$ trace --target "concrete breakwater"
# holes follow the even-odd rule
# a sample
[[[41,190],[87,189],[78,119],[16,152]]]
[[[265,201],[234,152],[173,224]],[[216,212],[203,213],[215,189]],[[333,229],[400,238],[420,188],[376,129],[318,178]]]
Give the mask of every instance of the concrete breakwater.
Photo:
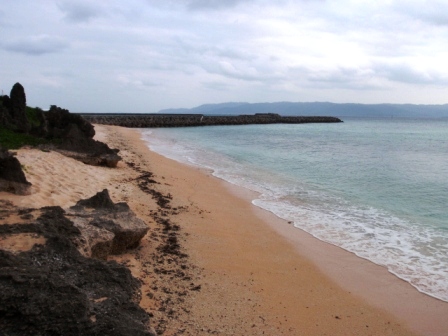
[[[314,116],[282,116],[272,113],[264,113],[262,114],[246,115],[226,116],[194,114],[80,114],[88,121],[95,124],[100,124],[120,126],[132,128],[148,128],[171,127],[207,126],[218,125],[237,125],[260,124],[273,124],[278,123],[291,124],[314,123],[324,123],[343,122],[338,118],[334,117]]]

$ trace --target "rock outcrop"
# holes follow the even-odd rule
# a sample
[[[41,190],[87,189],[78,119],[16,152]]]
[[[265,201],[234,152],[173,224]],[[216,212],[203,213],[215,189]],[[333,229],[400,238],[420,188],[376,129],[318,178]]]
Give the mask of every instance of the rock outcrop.
[[[0,126],[10,128],[11,126],[11,118],[8,107],[10,101],[9,96],[5,95],[1,96],[0,97]]]
[[[70,139],[74,137],[79,138],[93,138],[95,134],[94,127],[88,122],[80,116],[69,112],[68,110],[52,105],[49,110],[45,115],[47,131],[47,136],[51,138],[59,138],[63,139],[67,138]]]
[[[20,195],[26,195],[30,193],[31,183],[27,181],[27,180],[18,159],[6,150],[0,148],[0,191],[4,191]]]
[[[11,121],[14,125],[17,131],[25,133],[30,130],[30,125],[26,115],[26,98],[25,91],[23,87],[20,83],[16,83],[12,88],[10,94],[8,107],[10,116],[11,117]]]
[[[55,139],[59,142],[54,149],[67,156],[71,157],[87,164],[112,167],[116,167],[121,158],[118,154],[118,150],[109,148],[106,144],[93,139],[95,132],[93,126],[79,115],[73,114],[66,110],[53,105],[48,112],[45,113],[45,123],[46,137],[50,139]]]
[[[101,258],[108,254],[119,254],[138,246],[141,240],[148,231],[148,226],[134,214],[126,203],[113,203],[106,188],[103,191],[88,199],[78,201],[76,205],[67,210],[69,217],[73,217],[75,224],[83,234],[84,241],[79,241],[79,247],[83,254],[89,255],[89,250],[92,257]]]
[[[141,298],[139,281],[132,277],[131,273],[127,268],[116,263],[88,258],[79,253],[73,243],[82,233],[66,216],[64,210],[59,207],[49,207],[38,209],[12,209],[11,204],[0,204],[0,329],[2,335],[121,335],[155,336],[148,329],[148,314],[138,304]],[[27,237],[23,234],[44,238],[34,240],[35,244],[24,250],[14,250],[2,248],[2,243],[9,237]]]
[[[26,106],[26,97],[24,88],[20,83],[16,83],[13,87],[9,97],[6,95],[0,96],[0,132],[5,128],[8,132],[21,133],[25,133],[19,137],[23,143],[47,143],[43,147],[50,150],[56,150],[65,155],[91,165],[98,165],[112,167],[116,167],[121,158],[118,154],[118,150],[109,148],[107,144],[97,141],[93,139],[95,133],[93,125],[87,121],[80,115],[71,113],[68,110],[52,105],[49,111],[45,112],[39,108],[30,108]]]
[[[276,124],[280,123],[291,124],[314,123],[326,123],[343,122],[339,119],[334,117],[306,116],[281,116],[275,113],[261,113],[253,115],[219,116],[218,115],[210,116],[199,114],[89,114],[81,115],[87,120],[93,123],[137,128],[178,127],[201,126],[228,125],[268,124]]]

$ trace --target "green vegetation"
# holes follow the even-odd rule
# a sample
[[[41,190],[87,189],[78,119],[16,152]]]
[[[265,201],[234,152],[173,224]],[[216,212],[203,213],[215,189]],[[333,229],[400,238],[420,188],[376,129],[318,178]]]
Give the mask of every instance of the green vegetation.
[[[0,147],[8,149],[17,149],[25,145],[36,146],[41,144],[45,144],[51,141],[41,138],[22,132],[17,132],[17,127],[14,125],[2,126],[0,123]],[[32,128],[36,128],[40,126],[42,122],[42,115],[43,111],[38,107],[34,108],[32,107],[26,106],[26,117],[29,124]]]
[[[27,119],[31,126],[32,127],[39,127],[41,124],[41,120],[39,117],[39,115],[43,112],[41,108],[37,107],[33,108],[28,106],[26,108],[26,115]]]
[[[35,137],[31,135],[23,133],[18,133],[11,130],[5,129],[7,128],[0,127],[0,147],[8,149],[17,149],[21,147],[26,145],[35,146],[42,144],[50,143],[49,141],[41,138]]]
[[[40,107],[29,107],[26,103],[26,95],[23,86],[19,83],[15,83],[11,90],[10,96],[4,95],[0,95],[0,147],[6,149],[17,149],[25,145],[32,146],[36,146],[44,144],[49,144],[60,145],[65,132],[69,132],[69,126],[73,123],[81,127],[81,131],[85,132],[88,136],[93,137],[94,133],[93,126],[85,121],[80,117],[70,115],[68,110],[61,109],[54,105],[51,106],[50,111],[44,112]],[[55,127],[54,123],[58,124]]]

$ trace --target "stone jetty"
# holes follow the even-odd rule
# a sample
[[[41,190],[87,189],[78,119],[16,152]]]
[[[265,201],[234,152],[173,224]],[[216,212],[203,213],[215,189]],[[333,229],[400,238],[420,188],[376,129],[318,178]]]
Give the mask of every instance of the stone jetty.
[[[95,124],[99,124],[120,126],[132,128],[149,128],[172,127],[206,126],[221,125],[237,125],[260,124],[281,124],[326,123],[343,122],[338,118],[334,117],[316,116],[283,116],[273,113],[260,113],[252,115],[237,115],[227,116],[194,114],[160,114],[156,113],[152,114],[85,114],[81,113],[82,117],[88,121]]]

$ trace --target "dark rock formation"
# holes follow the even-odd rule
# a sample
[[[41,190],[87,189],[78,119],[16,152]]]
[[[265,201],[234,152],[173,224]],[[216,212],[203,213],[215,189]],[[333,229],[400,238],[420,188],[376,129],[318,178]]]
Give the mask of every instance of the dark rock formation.
[[[13,86],[10,96],[0,96],[0,127],[14,132],[23,133],[39,138],[37,142],[51,142],[47,149],[58,150],[63,154],[81,161],[87,164],[115,167],[122,158],[117,154],[118,150],[109,148],[106,144],[93,139],[95,133],[93,125],[79,115],[70,113],[68,110],[52,105],[48,112],[44,112],[39,108],[27,108],[25,91],[21,84],[17,83]]]
[[[91,197],[91,198],[78,201],[75,207],[78,208],[80,207],[98,209],[107,209],[112,210],[116,209],[116,206],[111,199],[109,193],[107,189],[104,189],[104,190]]]
[[[91,114],[93,115],[83,114],[84,118],[92,123],[101,124],[140,128],[173,127],[203,126],[224,125],[237,125],[260,124],[267,124],[286,123],[291,124],[314,123],[326,123],[343,122],[339,119],[334,117],[328,117],[292,116],[283,116],[273,113],[261,113],[253,115],[225,116],[208,116],[200,114]]]
[[[71,241],[80,235],[80,231],[65,217],[64,212],[60,207],[48,207],[36,210],[30,209],[21,209],[10,218],[28,218],[27,223],[13,224],[6,224],[1,221],[8,217],[8,211],[1,207],[0,225],[0,238],[23,233],[28,233],[45,236],[45,244],[36,244],[30,250],[14,253],[7,250],[0,250],[0,330],[2,335],[137,335],[155,336],[148,331],[148,314],[138,306],[141,296],[138,279],[133,278],[128,269],[114,262],[106,262],[82,256]]]
[[[48,129],[47,133],[48,137],[53,138],[70,138],[70,131],[71,133],[75,127],[77,132],[85,138],[93,138],[95,134],[94,127],[88,122],[79,115],[71,114],[68,110],[52,105],[49,110],[45,115],[46,120]]]
[[[66,110],[53,105],[48,112],[44,114],[45,118],[45,123],[46,137],[50,139],[57,139],[59,142],[55,149],[65,155],[76,159],[90,165],[98,165],[111,167],[115,167],[122,158],[117,154],[118,150],[109,148],[106,144],[93,139],[95,134],[94,127],[87,121],[79,115],[73,114]]]
[[[80,218],[87,224],[100,229],[97,233],[99,235],[106,230],[114,235],[110,249],[110,253],[115,254],[119,254],[124,252],[128,249],[134,248],[138,246],[141,240],[148,231],[148,226],[134,214],[126,203],[113,203],[106,188],[103,191],[98,193],[90,199],[82,200],[68,210],[68,215]],[[92,250],[92,256],[100,257],[97,255]],[[104,242],[102,250],[103,252],[105,247]]]
[[[0,126],[6,127],[9,128],[11,127],[11,117],[9,112],[9,108],[10,102],[9,96],[5,95],[4,96],[0,96]]]
[[[12,88],[10,93],[9,106],[9,113],[11,117],[12,122],[15,126],[17,131],[25,133],[29,131],[30,127],[26,114],[26,97],[25,92],[23,87],[20,83],[16,83]]]
[[[5,191],[21,195],[29,194],[31,185],[31,183],[27,181],[24,173],[18,159],[6,150],[5,150],[0,147],[0,191]]]

